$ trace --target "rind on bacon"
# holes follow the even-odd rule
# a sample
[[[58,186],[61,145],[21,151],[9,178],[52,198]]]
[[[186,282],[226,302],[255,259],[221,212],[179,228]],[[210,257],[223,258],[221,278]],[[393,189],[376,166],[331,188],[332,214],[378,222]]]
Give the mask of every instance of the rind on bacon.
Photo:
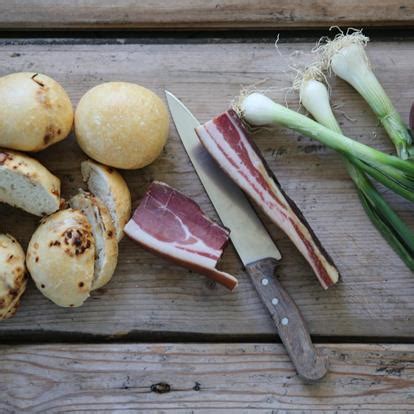
[[[339,273],[332,260],[323,247],[296,204],[285,193],[243,125],[235,111],[230,110],[196,128],[196,132],[200,140],[210,154],[237,185],[252,199],[256,202],[275,224],[276,224],[285,232],[308,262],[314,271],[324,289],[338,282]]]
[[[238,282],[236,278],[229,274],[216,269],[216,265],[229,241],[229,230],[220,226],[205,215],[198,205],[192,200],[177,190],[162,182],[154,181],[150,186],[130,220],[124,228],[125,234],[151,252],[205,275],[232,290],[237,286]]]

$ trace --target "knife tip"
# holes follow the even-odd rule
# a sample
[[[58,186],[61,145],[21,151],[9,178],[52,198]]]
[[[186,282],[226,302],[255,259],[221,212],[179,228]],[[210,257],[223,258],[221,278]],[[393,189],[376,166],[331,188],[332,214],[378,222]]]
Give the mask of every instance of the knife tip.
[[[170,91],[166,90],[164,90],[164,92],[168,99],[168,97],[175,97]]]

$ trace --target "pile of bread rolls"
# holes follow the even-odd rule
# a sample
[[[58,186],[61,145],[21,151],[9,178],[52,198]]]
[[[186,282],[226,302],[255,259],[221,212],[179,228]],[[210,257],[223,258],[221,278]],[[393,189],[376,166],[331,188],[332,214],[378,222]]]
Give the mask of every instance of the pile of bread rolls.
[[[27,269],[41,293],[61,307],[80,307],[92,291],[105,285],[112,277],[118,261],[118,243],[123,235],[123,229],[131,214],[131,196],[125,180],[114,168],[128,169],[143,168],[158,157],[167,141],[169,125],[167,109],[159,97],[149,90],[138,85],[124,82],[109,82],[94,87],[81,98],[74,116],[71,101],[62,86],[46,75],[26,72],[0,77],[0,200],[42,218],[28,245],[26,257],[20,244],[10,235],[0,234],[0,320],[12,316],[26,287]],[[60,180],[35,159],[19,151],[37,152],[66,138],[71,130],[74,121],[78,144],[91,159],[82,162],[80,168],[87,190],[81,190],[67,201],[62,200],[60,192]]]

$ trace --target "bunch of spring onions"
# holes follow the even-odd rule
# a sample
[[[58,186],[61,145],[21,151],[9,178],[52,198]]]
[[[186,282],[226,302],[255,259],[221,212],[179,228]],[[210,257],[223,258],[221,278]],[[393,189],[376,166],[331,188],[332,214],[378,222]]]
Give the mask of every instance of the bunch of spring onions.
[[[252,126],[262,126],[281,125],[314,139],[339,152],[346,158],[348,171],[357,187],[363,205],[369,216],[381,233],[404,261],[410,269],[414,270],[414,235],[376,190],[366,175],[370,176],[397,193],[414,202],[414,163],[382,152],[360,143],[341,134],[340,129],[332,113],[326,88],[323,84],[318,85],[311,85],[320,98],[312,103],[313,97],[302,95],[302,102],[319,122],[313,120],[273,101],[262,94],[255,93],[242,97],[235,109],[246,123]],[[321,85],[326,90],[321,92]]]
[[[414,158],[414,151],[413,140],[411,132],[398,113],[372,70],[369,59],[364,49],[369,39],[359,31],[350,28],[345,35],[342,31],[332,40],[328,40],[315,51],[320,54],[320,62],[323,70],[332,71],[339,77],[347,82],[356,89],[369,105],[388,134],[396,149],[398,156],[403,159],[410,159]]]
[[[347,137],[308,118],[273,101],[261,93],[255,93],[242,97],[234,109],[241,115],[242,119],[252,126],[266,126],[278,124],[289,128],[314,139],[352,159],[353,164],[385,186],[409,200],[414,202],[414,163],[384,153]]]
[[[266,126],[278,124],[289,128],[318,141],[342,154],[345,158],[347,169],[357,189],[360,200],[368,216],[379,231],[410,269],[414,270],[414,234],[383,198],[372,183],[370,178],[377,181],[410,201],[414,201],[414,162],[408,159],[414,158],[414,148],[410,131],[396,111],[371,69],[364,47],[368,40],[359,32],[341,34],[317,49],[322,55],[320,61],[306,71],[296,86],[300,91],[301,103],[317,122],[307,117],[278,104],[262,94],[256,92],[241,97],[235,108],[243,120],[251,126]],[[326,79],[321,70],[332,69],[338,76],[347,81],[364,97],[379,119],[395,145],[399,157],[386,154],[343,135],[330,106],[328,90],[324,82]]]
[[[355,185],[362,205],[366,213],[371,221],[393,249],[401,258],[411,270],[414,270],[414,234],[384,199],[380,194],[362,169],[352,163],[354,157],[350,156],[345,156],[347,170]],[[300,100],[305,109],[311,114],[316,121],[330,129],[339,133],[343,133],[331,109],[328,90],[325,84],[323,75],[315,67],[310,67],[303,75],[301,81],[295,84],[300,94]]]

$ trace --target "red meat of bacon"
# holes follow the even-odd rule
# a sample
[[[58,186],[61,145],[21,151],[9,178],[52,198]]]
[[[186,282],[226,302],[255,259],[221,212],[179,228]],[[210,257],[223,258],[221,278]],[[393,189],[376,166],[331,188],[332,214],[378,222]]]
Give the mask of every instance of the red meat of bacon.
[[[231,109],[195,129],[202,143],[211,155],[238,186],[252,199],[258,204],[274,223],[278,225],[289,237],[312,267],[322,286],[327,288],[337,282],[339,278],[339,273],[328,254],[324,249],[297,206],[286,194],[271,171],[237,115],[232,109]]]
[[[216,269],[217,262],[221,258],[223,251],[229,240],[229,230],[223,228],[206,216],[195,202],[165,183],[153,181],[143,199],[124,229],[125,233],[132,239],[148,250],[165,258],[205,275],[232,290],[237,286],[237,279],[231,275]]]

